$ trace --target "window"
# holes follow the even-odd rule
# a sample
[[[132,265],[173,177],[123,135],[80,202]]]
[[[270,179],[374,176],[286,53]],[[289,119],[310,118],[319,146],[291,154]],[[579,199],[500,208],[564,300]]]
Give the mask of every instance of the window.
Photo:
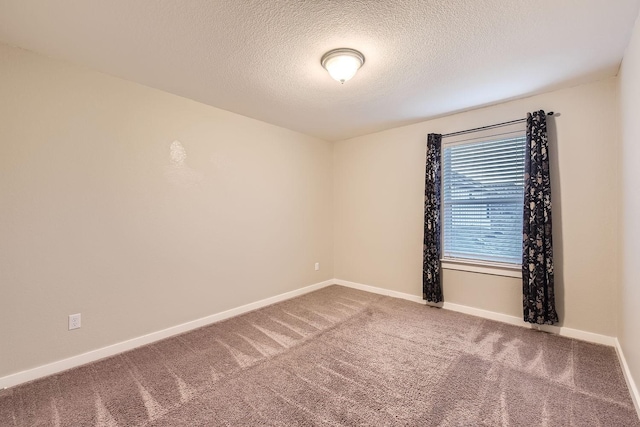
[[[443,260],[465,260],[516,265],[521,264],[524,184],[524,163],[526,140],[524,133],[514,135],[499,137],[479,142],[451,143],[443,146]]]

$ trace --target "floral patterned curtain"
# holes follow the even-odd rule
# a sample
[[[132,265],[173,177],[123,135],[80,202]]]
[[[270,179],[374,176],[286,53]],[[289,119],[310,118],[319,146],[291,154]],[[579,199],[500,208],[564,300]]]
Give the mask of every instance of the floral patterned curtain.
[[[552,235],[551,195],[550,174],[546,115],[543,110],[528,114],[527,120],[525,166],[525,189],[523,219],[523,252],[522,267],[524,320],[529,323],[544,324],[553,324],[559,322],[555,306]]]
[[[441,228],[440,224],[441,182],[441,146],[442,134],[429,134],[427,142],[426,159],[425,192],[424,229],[423,264],[423,298],[430,302],[437,303],[443,301],[440,270],[440,257],[441,251],[440,244]]]

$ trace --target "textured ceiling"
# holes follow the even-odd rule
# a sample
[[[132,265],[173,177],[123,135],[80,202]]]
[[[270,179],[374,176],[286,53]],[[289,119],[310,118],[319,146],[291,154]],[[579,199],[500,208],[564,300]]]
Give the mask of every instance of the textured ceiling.
[[[0,41],[56,57],[241,114],[329,140],[337,140],[542,91],[616,75],[640,5],[640,0],[297,0],[55,0],[0,0]],[[342,86],[330,78],[319,62],[323,53],[338,46],[358,49],[366,56],[366,64],[352,80]]]

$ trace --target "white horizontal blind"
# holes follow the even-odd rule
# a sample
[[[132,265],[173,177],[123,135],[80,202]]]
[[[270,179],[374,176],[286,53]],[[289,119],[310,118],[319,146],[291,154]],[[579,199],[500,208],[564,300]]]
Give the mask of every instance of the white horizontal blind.
[[[475,260],[514,264],[520,264],[522,257],[522,229],[524,186],[524,163],[526,140],[525,135],[520,134],[486,142],[474,142],[443,147],[443,258]]]

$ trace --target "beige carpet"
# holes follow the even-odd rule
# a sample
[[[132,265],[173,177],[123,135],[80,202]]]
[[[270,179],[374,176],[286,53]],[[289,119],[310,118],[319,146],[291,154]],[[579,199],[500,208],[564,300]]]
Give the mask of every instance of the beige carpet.
[[[0,393],[0,426],[201,426],[316,425],[503,426],[640,426],[613,348],[586,343],[395,299],[335,286],[322,290],[107,359]]]

